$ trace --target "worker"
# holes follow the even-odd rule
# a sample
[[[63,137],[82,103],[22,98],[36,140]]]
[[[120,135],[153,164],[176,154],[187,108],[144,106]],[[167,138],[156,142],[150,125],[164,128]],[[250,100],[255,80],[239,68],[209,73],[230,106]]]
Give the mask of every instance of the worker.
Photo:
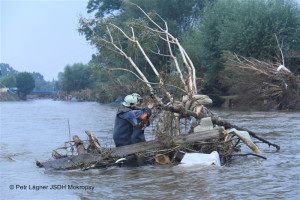
[[[125,97],[123,102],[119,108],[116,116],[113,137],[116,147],[142,142],[145,142],[144,130],[149,124],[149,118],[151,114],[148,108],[146,107],[141,108],[142,99],[140,95],[136,93],[133,93]]]

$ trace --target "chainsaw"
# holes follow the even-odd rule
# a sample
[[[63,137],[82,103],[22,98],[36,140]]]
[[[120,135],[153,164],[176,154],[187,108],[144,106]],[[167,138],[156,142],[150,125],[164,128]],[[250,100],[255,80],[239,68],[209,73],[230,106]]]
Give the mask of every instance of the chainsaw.
[[[141,117],[141,121],[140,124],[142,128],[142,130],[145,130],[147,126],[148,127],[150,125],[150,121],[149,121],[151,114],[151,110],[146,107],[146,108],[141,109],[145,112],[141,115],[140,119]]]

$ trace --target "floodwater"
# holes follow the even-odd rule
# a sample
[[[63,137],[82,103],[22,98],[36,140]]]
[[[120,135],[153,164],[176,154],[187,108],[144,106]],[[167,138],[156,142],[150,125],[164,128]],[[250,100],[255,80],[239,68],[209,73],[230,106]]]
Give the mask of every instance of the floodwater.
[[[172,168],[168,166],[148,166],[136,168],[115,168],[81,171],[46,171],[42,168],[36,167],[35,160],[45,161],[51,158],[52,150],[63,145],[64,141],[69,141],[69,133],[68,122],[69,120],[71,136],[77,134],[81,139],[86,139],[85,130],[90,130],[98,139],[102,146],[113,147],[112,132],[116,107],[90,102],[66,102],[47,100],[33,100],[25,102],[0,102],[1,128],[1,136],[0,171],[1,175],[0,192],[0,199],[194,199],[300,199],[300,112],[242,112],[226,110],[212,110],[215,114],[239,126],[244,127],[255,132],[260,136],[273,143],[280,145],[281,150],[275,153],[275,148],[261,143],[257,144],[266,160],[254,156],[240,157],[235,157],[229,166],[217,167],[218,166],[187,168]],[[242,146],[242,153],[251,153],[246,146]],[[146,138],[154,137],[148,131]]]

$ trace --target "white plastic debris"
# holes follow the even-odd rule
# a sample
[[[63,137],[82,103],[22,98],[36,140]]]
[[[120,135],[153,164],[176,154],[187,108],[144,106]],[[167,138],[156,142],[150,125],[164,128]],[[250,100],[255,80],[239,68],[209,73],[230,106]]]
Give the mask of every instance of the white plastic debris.
[[[277,72],[278,72],[282,69],[288,72],[292,72],[290,70],[283,65],[281,65],[277,68]]]
[[[121,158],[116,161],[114,162],[117,163],[121,162],[127,159],[125,158]]]
[[[181,161],[182,164],[179,165],[182,167],[190,167],[196,165],[207,165],[205,166],[214,165],[221,166],[220,158],[218,153],[217,151],[213,151],[213,152],[209,154],[197,153],[186,153]]]
[[[200,124],[201,125],[199,125],[194,128],[194,132],[198,132],[203,131],[212,130],[213,128],[213,124],[211,118],[212,117],[205,117],[207,118],[202,118]]]

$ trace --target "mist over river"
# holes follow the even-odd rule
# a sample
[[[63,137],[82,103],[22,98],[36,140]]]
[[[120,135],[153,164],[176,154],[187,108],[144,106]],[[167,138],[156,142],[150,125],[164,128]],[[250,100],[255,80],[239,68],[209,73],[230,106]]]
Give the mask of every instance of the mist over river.
[[[68,119],[69,121],[71,135],[78,135],[81,139],[86,139],[85,130],[90,130],[97,138],[102,146],[113,147],[112,132],[117,107],[93,102],[68,102],[48,100],[33,100],[22,102],[0,102],[1,133],[0,174],[1,179],[0,190],[0,199],[110,199],[212,199],[300,199],[300,112],[260,112],[250,111],[246,112],[227,110],[211,110],[215,114],[232,123],[253,131],[263,138],[282,147],[278,153],[275,148],[262,143],[256,143],[266,160],[254,156],[242,157],[235,157],[229,166],[219,167],[215,166],[196,168],[185,168],[165,166],[149,166],[134,168],[120,168],[114,167],[106,169],[96,169],[84,171],[47,171],[43,168],[38,168],[35,164],[36,160],[45,161],[52,158],[52,151],[69,140]],[[242,153],[252,153],[246,146],[242,146]],[[146,133],[146,139],[150,140],[153,136],[149,130]]]

